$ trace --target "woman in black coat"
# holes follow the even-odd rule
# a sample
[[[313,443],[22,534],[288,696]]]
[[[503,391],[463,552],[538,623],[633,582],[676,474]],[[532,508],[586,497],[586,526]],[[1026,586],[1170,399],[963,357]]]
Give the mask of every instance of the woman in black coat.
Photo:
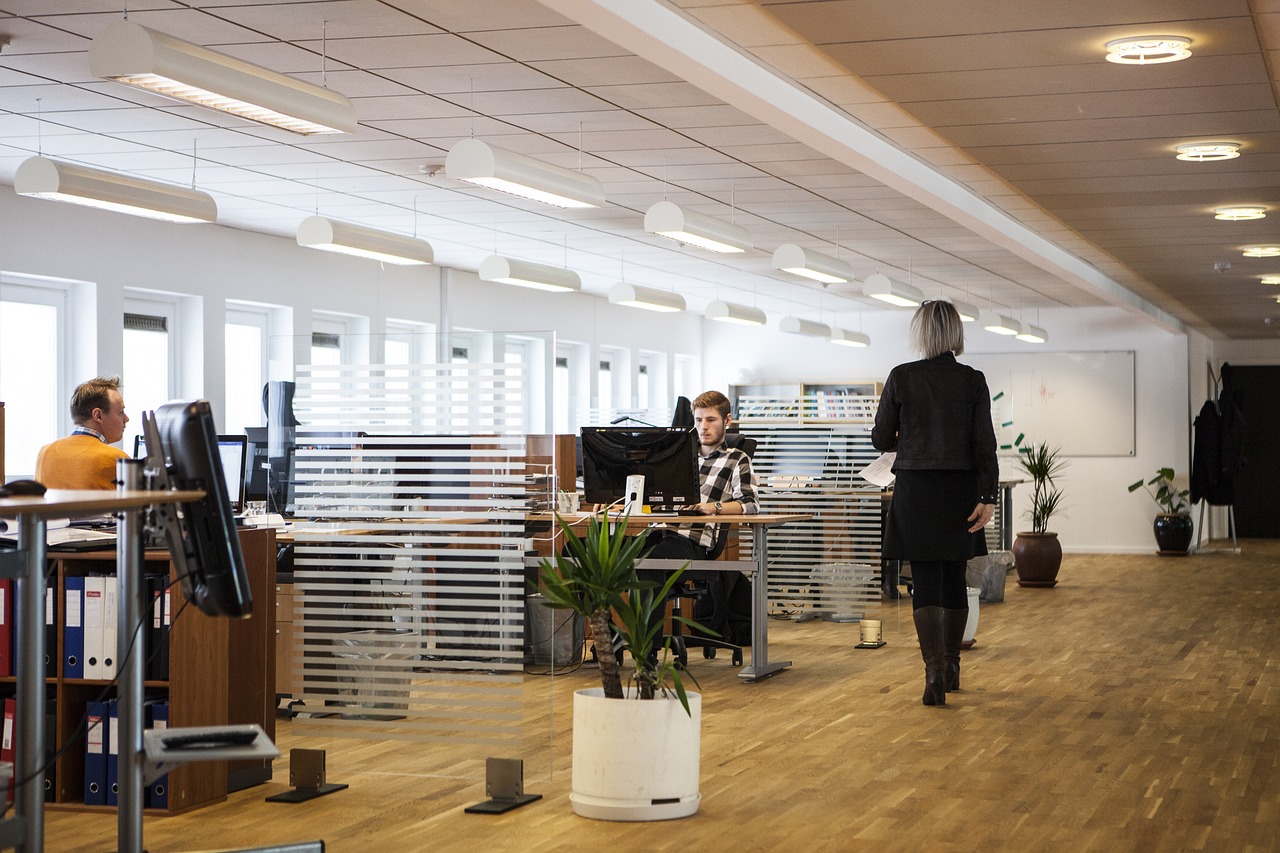
[[[997,497],[998,469],[988,387],[982,373],[955,360],[964,350],[964,326],[951,302],[927,301],[918,308],[910,324],[910,344],[924,359],[895,366],[886,380],[872,432],[872,443],[879,451],[896,451],[894,495],[886,519],[883,552],[885,559],[910,561],[913,581],[913,615],[925,668],[924,705],[945,705],[946,691],[959,689],[959,652],[968,613],[965,571],[968,559],[987,554],[983,530],[992,518]]]

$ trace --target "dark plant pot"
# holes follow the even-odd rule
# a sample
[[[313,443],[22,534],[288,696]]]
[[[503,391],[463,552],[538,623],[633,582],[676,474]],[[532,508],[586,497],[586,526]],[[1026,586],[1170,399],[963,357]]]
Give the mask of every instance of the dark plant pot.
[[[1026,587],[1052,587],[1056,585],[1056,579],[1061,565],[1062,553],[1056,533],[1033,533],[1023,532],[1017,534],[1013,546],[1013,554],[1018,577],[1018,585]]]
[[[1153,527],[1160,555],[1173,556],[1186,556],[1193,536],[1193,523],[1189,514],[1180,513],[1178,514],[1160,514],[1155,517]]]

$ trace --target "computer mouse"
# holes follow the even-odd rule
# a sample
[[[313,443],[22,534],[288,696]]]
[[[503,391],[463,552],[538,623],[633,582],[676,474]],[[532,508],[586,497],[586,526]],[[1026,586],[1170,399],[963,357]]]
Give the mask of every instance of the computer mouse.
[[[43,496],[48,489],[42,483],[29,479],[18,479],[0,486],[0,497],[17,496]]]

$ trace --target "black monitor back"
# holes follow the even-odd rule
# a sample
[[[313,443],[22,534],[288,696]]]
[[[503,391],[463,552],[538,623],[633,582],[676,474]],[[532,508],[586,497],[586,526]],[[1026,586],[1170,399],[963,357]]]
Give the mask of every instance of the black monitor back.
[[[176,505],[176,522],[165,531],[171,553],[177,565],[184,595],[203,612],[212,616],[248,617],[253,609],[248,576],[230,506],[230,494],[225,481],[210,404],[205,400],[166,403],[154,412],[154,425],[171,488],[182,490],[203,490],[206,496],[200,501]]]
[[[645,476],[645,502],[658,507],[670,508],[701,501],[698,468],[698,438],[692,430],[681,428],[583,427],[581,432],[583,455],[584,500],[589,503],[610,504],[625,497],[627,476],[638,474]]]

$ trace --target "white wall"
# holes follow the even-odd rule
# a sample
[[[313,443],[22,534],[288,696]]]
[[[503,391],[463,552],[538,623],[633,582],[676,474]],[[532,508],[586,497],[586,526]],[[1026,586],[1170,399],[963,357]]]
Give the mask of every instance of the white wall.
[[[226,299],[287,305],[293,309],[293,334],[309,340],[312,311],[320,309],[367,317],[372,334],[382,334],[388,316],[436,325],[440,316],[440,270],[434,267],[396,267],[299,248],[291,236],[272,236],[213,225],[177,226],[0,193],[0,271],[88,282],[94,301],[90,359],[76,366],[84,374],[120,370],[120,316],[126,287],[203,296],[198,362],[182,394],[207,396],[220,411],[224,385],[223,329]],[[481,282],[469,271],[451,273],[450,317],[454,326],[495,331],[555,331],[561,339],[587,345],[593,363],[603,345],[631,350],[633,365],[643,349],[700,357],[703,375],[688,388],[669,387],[671,397],[749,380],[881,380],[895,364],[913,358],[905,344],[909,311],[867,311],[839,317],[839,325],[870,334],[873,347],[858,351],[776,332],[775,326],[757,329],[706,322],[693,314],[661,315],[611,305],[603,298],[577,294],[553,295]],[[1280,341],[1219,342],[1163,332],[1118,309],[1057,309],[1040,312],[1038,320],[1051,334],[1043,350],[1136,350],[1138,450],[1133,458],[1075,458],[1063,484],[1067,492],[1066,514],[1054,522],[1067,551],[1149,551],[1153,546],[1150,528],[1154,505],[1126,491],[1127,484],[1170,464],[1184,477],[1189,470],[1190,421],[1207,394],[1206,363],[1280,364]],[[977,330],[970,335],[972,353],[1016,351],[1027,346]],[[22,429],[21,413],[10,411],[8,429]],[[1015,504],[1021,513],[1023,487]],[[290,234],[295,222],[281,225]]]
[[[440,270],[434,266],[401,267],[299,247],[292,236],[275,236],[214,225],[174,225],[0,192],[0,271],[89,283],[91,325],[97,336],[86,336],[90,356],[78,362],[75,382],[100,374],[120,373],[122,359],[121,320],[126,287],[201,296],[196,347],[185,341],[188,354],[180,396],[205,397],[221,412],[225,386],[224,330],[226,299],[283,305],[293,310],[294,356],[306,360],[314,310],[366,317],[371,334],[382,335],[388,317],[438,325],[441,311]],[[586,345],[594,364],[600,344],[631,350],[634,364],[641,349],[701,356],[701,319],[693,315],[672,316],[615,306],[600,298],[581,294],[550,294],[480,281],[472,271],[453,271],[449,307],[453,326],[490,331],[554,331],[563,339]],[[8,430],[22,429],[21,412],[8,411]]]
[[[1142,323],[1120,309],[1054,309],[1039,312],[1038,324],[1049,330],[1049,343],[1035,348],[1040,351],[1135,350],[1136,453],[1131,457],[1073,457],[1061,483],[1065,493],[1065,509],[1051,522],[1067,552],[1145,552],[1155,548],[1151,527],[1156,507],[1145,495],[1128,493],[1127,484],[1152,475],[1159,466],[1174,466],[1184,483],[1190,471],[1190,416],[1187,338]],[[882,381],[893,365],[916,358],[906,345],[910,311],[862,312],[860,329],[872,337],[870,349],[846,349],[818,340],[782,334],[771,327],[745,330],[708,322],[704,335],[709,384],[716,387],[739,381],[804,379],[841,381],[871,379]],[[967,332],[966,349],[972,353],[1033,351],[1030,345],[975,329]],[[1015,488],[1015,518],[1021,528],[1029,486]]]

